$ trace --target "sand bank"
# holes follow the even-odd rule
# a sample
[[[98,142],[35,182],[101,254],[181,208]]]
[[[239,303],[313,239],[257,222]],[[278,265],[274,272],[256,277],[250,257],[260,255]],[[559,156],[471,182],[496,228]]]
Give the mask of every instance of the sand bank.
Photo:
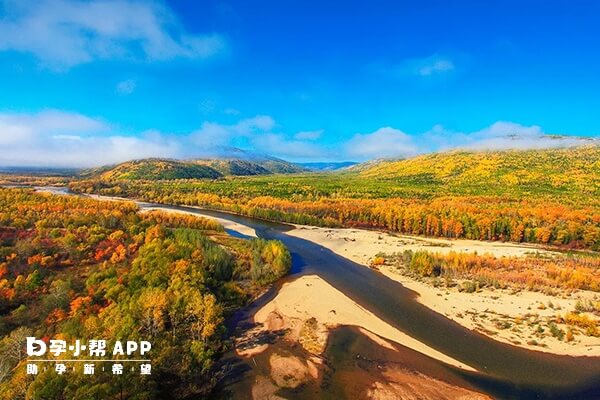
[[[285,319],[301,322],[314,318],[316,323],[328,329],[341,325],[350,325],[360,327],[374,334],[405,346],[443,362],[468,370],[474,369],[434,349],[396,329],[359,305],[318,276],[311,275],[302,277],[283,285],[274,299],[257,311],[254,317],[255,322],[265,325],[272,325],[274,316],[278,315]],[[315,335],[315,347],[319,348],[319,335]]]
[[[497,340],[534,350],[577,356],[600,356],[600,338],[587,336],[582,333],[575,332],[574,340],[567,342],[550,335],[550,323],[558,313],[562,315],[574,309],[578,299],[588,300],[600,297],[595,292],[581,291],[559,297],[546,295],[538,292],[483,289],[475,293],[460,292],[456,289],[441,287],[437,288],[426,282],[422,282],[402,275],[392,267],[384,266],[379,270],[385,275],[419,294],[418,301],[435,311],[444,315],[470,329],[476,330]],[[406,250],[424,250],[442,253],[453,251],[460,252],[476,252],[480,254],[490,253],[498,257],[507,256],[525,256],[536,252],[551,254],[552,252],[537,246],[494,242],[483,242],[468,240],[451,240],[405,236],[357,229],[336,229],[298,226],[293,230],[286,233],[320,244],[340,255],[366,266],[373,257],[380,252],[389,254]],[[556,323],[557,328],[565,332],[569,327]]]

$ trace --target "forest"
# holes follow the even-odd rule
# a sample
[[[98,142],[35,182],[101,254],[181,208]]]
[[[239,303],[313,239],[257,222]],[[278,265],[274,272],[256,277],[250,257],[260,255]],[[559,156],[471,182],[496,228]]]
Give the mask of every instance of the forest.
[[[217,222],[200,217],[170,214],[156,211],[140,213],[135,203],[102,201],[85,198],[37,193],[32,190],[1,188],[0,193],[0,399],[94,398],[111,399],[187,398],[210,393],[219,378],[217,358],[227,349],[224,321],[231,313],[245,304],[263,287],[287,273],[291,263],[290,254],[280,241],[244,240],[228,236]],[[26,357],[23,345],[27,336],[49,339],[81,340],[106,339],[109,343],[126,338],[130,340],[149,340],[152,344],[152,375],[126,372],[122,376],[109,373],[59,375],[51,368],[36,375],[26,375]]]
[[[240,177],[215,180],[123,181],[94,178],[72,180],[69,185],[73,191],[130,197],[158,203],[203,206],[268,219],[309,225],[358,227],[380,229],[406,234],[458,238],[536,243],[574,249],[600,250],[600,146],[586,146],[580,148],[472,153],[452,152],[421,156],[407,160],[383,162],[358,166],[346,172]]]

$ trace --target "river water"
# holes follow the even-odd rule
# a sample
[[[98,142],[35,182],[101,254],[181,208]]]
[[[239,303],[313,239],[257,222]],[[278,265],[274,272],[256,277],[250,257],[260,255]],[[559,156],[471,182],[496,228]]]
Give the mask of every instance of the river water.
[[[600,357],[578,357],[562,356],[528,350],[496,341],[462,326],[420,304],[415,298],[415,293],[376,271],[350,261],[315,243],[285,234],[291,226],[222,212],[191,207],[163,205],[138,202],[139,206],[181,210],[201,215],[218,217],[252,227],[260,238],[281,240],[292,254],[292,278],[305,274],[318,275],[360,305],[395,327],[445,354],[477,369],[478,373],[469,372],[440,363],[448,372],[448,376],[459,376],[481,391],[501,399],[600,399]],[[259,301],[264,302],[274,296],[277,286]],[[62,194],[67,194],[66,190],[58,190]]]

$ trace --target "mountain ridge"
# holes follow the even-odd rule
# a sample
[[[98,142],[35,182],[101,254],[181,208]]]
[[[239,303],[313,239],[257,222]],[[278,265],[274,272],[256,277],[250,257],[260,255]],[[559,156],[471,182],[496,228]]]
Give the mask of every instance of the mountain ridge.
[[[297,173],[307,171],[303,167],[272,157],[261,156],[253,160],[229,157],[225,158],[204,158],[183,160],[168,158],[147,158],[128,161],[121,163],[83,170],[78,175],[82,178],[96,178],[104,180],[166,180],[189,179],[216,179],[231,176],[246,176]]]

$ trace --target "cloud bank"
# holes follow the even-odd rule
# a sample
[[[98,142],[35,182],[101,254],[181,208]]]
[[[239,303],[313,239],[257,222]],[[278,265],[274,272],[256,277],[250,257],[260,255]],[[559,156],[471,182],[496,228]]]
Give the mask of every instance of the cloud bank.
[[[463,132],[448,130],[441,125],[437,125],[427,132],[411,135],[390,127],[381,128],[372,133],[355,135],[351,140],[347,142],[345,154],[352,156],[356,160],[361,161],[379,158],[402,158],[424,153],[458,149],[477,151],[541,149],[574,146],[592,143],[600,144],[600,140],[595,137],[584,138],[580,137],[552,135],[545,133],[540,126],[525,126],[514,122],[498,121],[483,129],[472,132]]]
[[[243,148],[296,161],[350,160],[361,161],[380,158],[402,158],[428,152],[461,148],[471,150],[531,149],[570,146],[593,142],[599,143],[598,139],[548,135],[538,126],[526,126],[509,122],[497,122],[483,129],[472,132],[460,132],[448,130],[439,125],[426,132],[411,134],[392,127],[383,127],[369,133],[357,133],[334,146],[321,145],[318,140],[327,132],[319,131],[303,131],[292,134],[284,133],[272,116],[263,115],[242,119],[232,125],[206,121],[196,130],[187,134],[175,135],[152,130],[130,135],[121,134],[117,127],[100,119],[72,112],[56,110],[46,110],[38,113],[0,113],[0,166],[29,166],[88,167],[116,163],[129,160],[150,157],[185,158],[203,157],[219,154],[223,148],[244,142]]]
[[[116,134],[113,127],[99,119],[89,117],[76,113],[53,110],[48,110],[34,114],[0,113],[0,165],[9,166],[88,167],[119,162],[130,159],[150,157],[176,157],[180,152],[178,143],[153,132],[145,132],[135,136],[128,136]]]
[[[217,34],[200,35],[187,33],[169,9],[160,3],[131,0],[99,0],[83,1],[49,0],[30,1],[8,0],[2,3],[4,12],[0,19],[0,50],[10,50],[32,54],[48,67],[59,69],[63,69],[100,59],[167,60],[180,57],[194,59],[208,58],[222,51],[226,46],[225,39]]]

